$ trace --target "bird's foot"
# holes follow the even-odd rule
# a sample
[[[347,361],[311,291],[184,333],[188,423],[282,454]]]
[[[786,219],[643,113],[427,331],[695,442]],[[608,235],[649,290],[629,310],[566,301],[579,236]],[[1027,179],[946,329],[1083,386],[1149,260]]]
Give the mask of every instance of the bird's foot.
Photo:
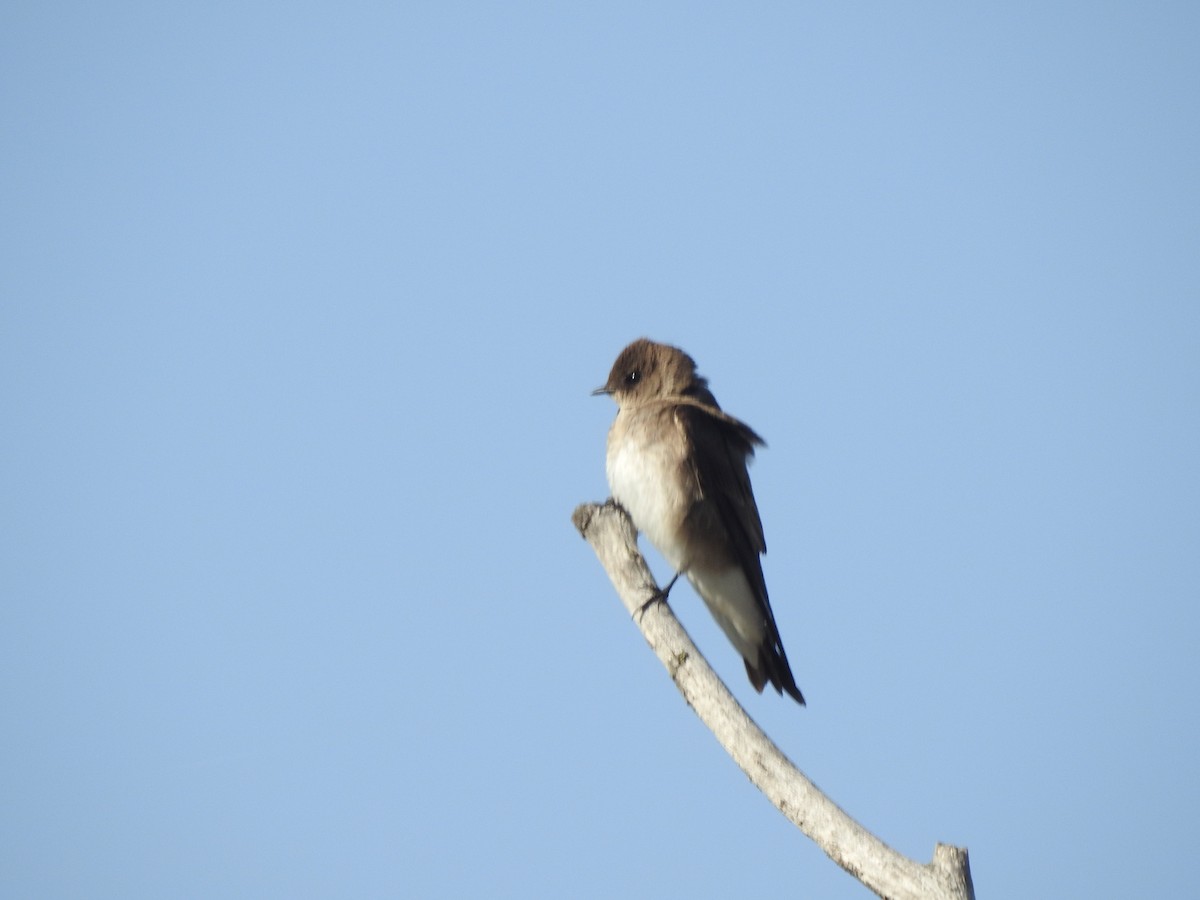
[[[656,589],[650,598],[638,608],[636,615],[640,618],[650,606],[657,602],[666,602],[670,592],[678,578],[680,573],[677,572],[665,588],[660,589]]]

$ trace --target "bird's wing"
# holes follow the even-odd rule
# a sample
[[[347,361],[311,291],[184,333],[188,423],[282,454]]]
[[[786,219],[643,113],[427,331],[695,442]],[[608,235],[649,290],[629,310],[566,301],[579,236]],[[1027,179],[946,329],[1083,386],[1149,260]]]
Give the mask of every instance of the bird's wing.
[[[723,545],[732,549],[734,561],[742,570],[756,597],[767,630],[756,658],[745,657],[746,670],[754,688],[760,692],[768,681],[781,693],[785,691],[803,706],[805,701],[791,671],[769,600],[760,558],[766,547],[761,521],[751,487],[747,465],[756,445],[763,445],[764,441],[748,426],[717,408],[690,398],[675,407],[676,420],[687,439],[690,451],[684,458],[691,461],[694,499],[689,515],[703,518],[708,526],[719,523],[718,533],[724,532],[728,539]]]
[[[692,452],[684,457],[691,460],[697,497],[691,513],[702,516],[714,516],[722,525],[739,564],[770,617],[766,586],[759,557],[766,549],[764,533],[749,477],[747,465],[756,445],[764,445],[763,440],[747,425],[720,410],[696,402],[677,405],[675,413]]]

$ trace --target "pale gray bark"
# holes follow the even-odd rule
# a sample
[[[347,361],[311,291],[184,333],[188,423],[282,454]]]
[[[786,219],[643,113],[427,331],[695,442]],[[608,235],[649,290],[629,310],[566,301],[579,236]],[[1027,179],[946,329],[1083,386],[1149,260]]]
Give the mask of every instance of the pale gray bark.
[[[597,554],[627,609],[684,697],[737,764],[782,813],[818,845],[834,861],[879,896],[891,900],[974,900],[967,850],[938,843],[931,862],[924,864],[908,859],[874,836],[835,804],[797,769],[745,712],[704,659],[666,603],[645,604],[653,598],[657,585],[637,546],[637,531],[623,509],[611,500],[604,504],[583,504],[574,511],[573,522]]]

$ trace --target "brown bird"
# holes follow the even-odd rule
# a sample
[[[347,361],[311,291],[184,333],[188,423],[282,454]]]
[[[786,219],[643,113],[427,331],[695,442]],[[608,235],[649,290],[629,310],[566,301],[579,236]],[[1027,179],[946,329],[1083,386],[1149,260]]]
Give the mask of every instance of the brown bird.
[[[759,693],[768,682],[803,705],[805,701],[794,680],[773,615],[759,557],[767,548],[747,469],[748,460],[763,440],[744,423],[722,411],[691,357],[680,349],[640,338],[621,351],[604,386],[593,393],[612,395],[620,408],[608,435],[606,469],[613,498],[627,510],[639,531],[643,532],[677,573],[662,595],[669,591],[680,574],[685,574],[743,660],[752,685]]]

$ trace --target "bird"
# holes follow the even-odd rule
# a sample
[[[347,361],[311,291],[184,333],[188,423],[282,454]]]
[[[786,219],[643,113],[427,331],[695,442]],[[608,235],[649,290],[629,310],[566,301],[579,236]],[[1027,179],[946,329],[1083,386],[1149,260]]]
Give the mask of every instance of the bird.
[[[751,684],[759,694],[769,682],[780,695],[786,693],[802,706],[806,702],[793,676],[771,607],[760,559],[767,547],[747,465],[756,447],[766,443],[751,427],[722,410],[690,355],[676,347],[640,337],[620,352],[604,385],[592,394],[612,396],[619,409],[607,436],[606,473],[613,499],[627,511],[633,522],[675,571],[675,576],[659,596],[664,599],[680,575],[685,575],[743,661]]]

